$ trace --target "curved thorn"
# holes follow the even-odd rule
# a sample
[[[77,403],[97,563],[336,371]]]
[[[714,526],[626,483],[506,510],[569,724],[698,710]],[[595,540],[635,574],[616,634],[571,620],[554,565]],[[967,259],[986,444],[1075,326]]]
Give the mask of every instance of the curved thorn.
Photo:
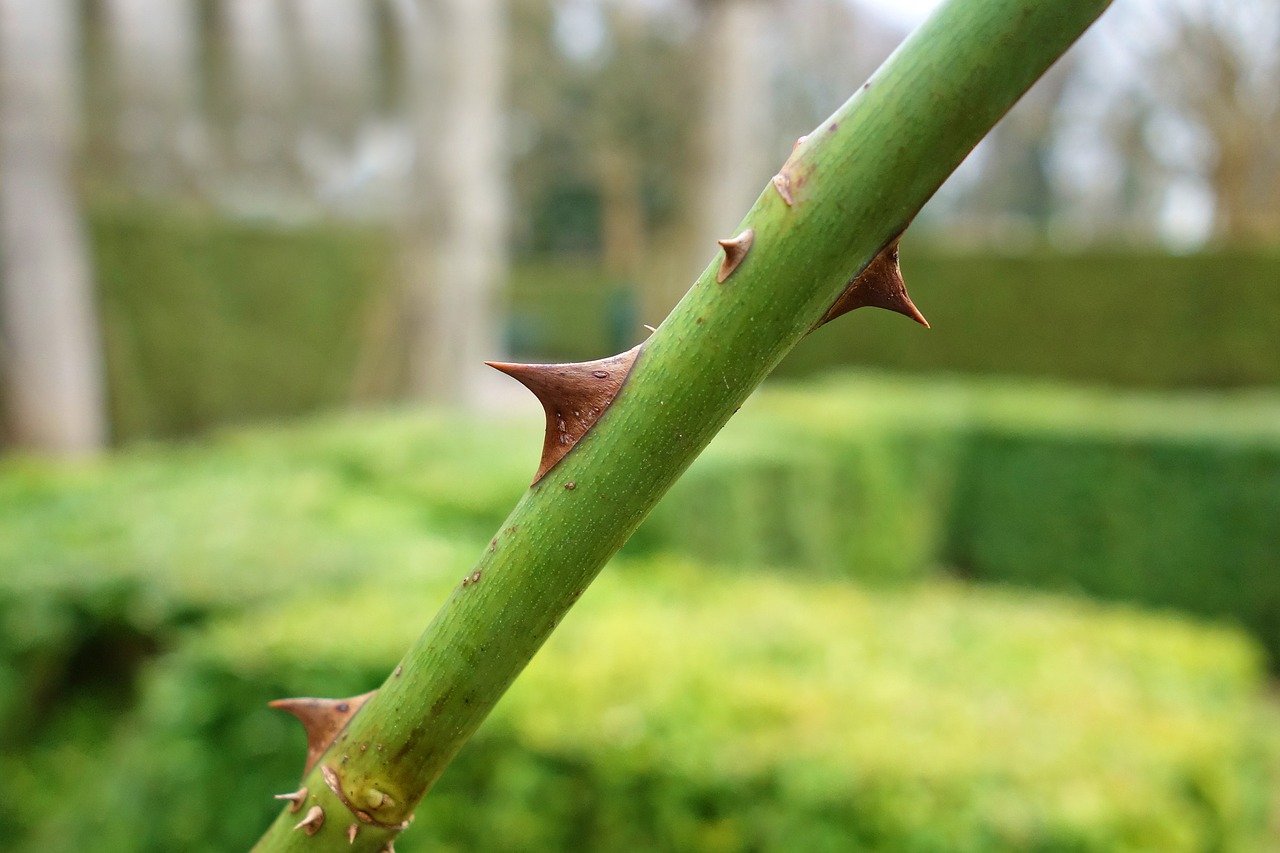
[[[853,279],[827,312],[813,327],[815,329],[853,310],[863,307],[876,307],[900,313],[928,328],[930,324],[908,295],[899,265],[898,239],[896,238],[882,250],[860,274]]]
[[[620,390],[634,365],[643,345],[639,345],[627,352],[608,358],[589,362],[565,364],[529,364],[490,362],[485,364],[516,379],[532,391],[542,404],[546,415],[546,431],[539,468],[533,480],[534,485],[573,448],[607,410]]]
[[[716,281],[723,284],[747,256],[754,240],[754,230],[749,228],[734,237],[718,240],[718,244],[724,251],[724,256],[716,276]]]
[[[320,829],[323,825],[325,819],[325,815],[321,806],[315,804],[308,812],[305,817],[294,826],[294,831],[301,830],[308,836],[314,836]]]
[[[792,195],[790,178],[784,170],[775,175],[771,180],[772,185],[788,207],[794,206],[794,199]]]
[[[308,788],[304,786],[296,791],[289,793],[274,795],[274,799],[281,800],[289,802],[288,811],[294,813],[299,811],[308,795]]]
[[[310,771],[318,759],[329,747],[350,719],[377,691],[373,691],[362,695],[345,699],[294,698],[276,700],[268,703],[269,707],[285,711],[296,717],[303,725],[307,738],[307,755],[304,767],[304,775]]]

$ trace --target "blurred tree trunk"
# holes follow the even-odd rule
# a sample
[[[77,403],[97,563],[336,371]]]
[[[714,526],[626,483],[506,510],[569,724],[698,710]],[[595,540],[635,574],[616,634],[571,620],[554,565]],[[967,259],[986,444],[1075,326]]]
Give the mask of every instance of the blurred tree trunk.
[[[186,162],[197,161],[204,144],[196,106],[199,83],[197,6],[194,0],[107,0],[106,6],[112,70],[116,85],[115,139],[123,155],[131,185],[162,190],[180,189],[186,181]]]
[[[72,456],[94,451],[103,446],[107,432],[99,334],[94,311],[89,253],[72,182],[73,140],[76,130],[76,4],[68,0],[0,0],[0,301],[7,386],[7,406],[12,435],[19,445]]]
[[[482,361],[500,357],[497,293],[507,270],[507,170],[503,116],[506,63],[506,13],[504,0],[440,0],[429,17],[422,5],[406,3],[406,18],[412,18],[406,91],[417,150],[415,178],[405,239],[408,388],[416,399],[468,405],[481,403],[491,388],[501,386]]]
[[[715,238],[727,236],[757,196],[761,187],[781,163],[771,148],[775,136],[772,79],[773,62],[769,61],[768,37],[772,28],[775,8],[771,0],[708,0],[704,26],[707,46],[706,95],[703,112],[702,169],[699,185],[700,209],[700,244],[713,247]]]
[[[612,281],[633,286],[638,278],[647,247],[647,240],[644,204],[639,156],[624,143],[614,143],[603,146],[598,155],[597,169],[601,199],[601,238],[605,269]]]
[[[295,191],[297,181],[296,130],[297,81],[290,46],[289,23],[283,3],[261,0],[225,0],[220,5],[231,84],[230,104],[232,139],[231,173],[243,183],[250,184],[260,195],[265,188],[288,196]]]
[[[651,291],[650,304],[645,305],[645,316],[663,316],[683,293],[677,285],[698,272],[712,259],[717,239],[727,237],[783,160],[774,150],[775,139],[770,34],[777,8],[772,0],[701,0],[704,65],[698,148],[684,201],[691,225],[670,237],[679,243],[674,256],[682,259],[678,274],[664,273],[662,287]]]
[[[293,0],[294,25],[292,29],[298,68],[302,113],[302,135],[299,152],[302,164],[326,205],[342,204],[360,189],[363,173],[359,170],[358,153],[361,133],[375,108],[376,77],[375,8],[368,0]]]

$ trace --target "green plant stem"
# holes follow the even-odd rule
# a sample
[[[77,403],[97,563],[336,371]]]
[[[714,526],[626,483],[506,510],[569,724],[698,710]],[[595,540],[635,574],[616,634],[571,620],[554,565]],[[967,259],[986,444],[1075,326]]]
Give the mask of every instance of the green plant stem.
[[[404,820],[609,558],[759,383],[829,308],[852,277],[909,225],[916,213],[986,132],[1108,5],[1108,0],[950,0],[919,28],[854,96],[800,144],[786,165],[793,205],[769,185],[742,222],[756,233],[746,261],[722,284],[717,283],[718,255],[647,343],[619,396],[571,453],[525,494],[466,579],[455,590],[399,666],[303,781],[310,793],[307,804],[324,808],[325,824],[314,837],[292,829],[302,815],[284,811],[259,843],[258,850],[379,850],[397,831],[363,823],[353,846],[345,833],[356,819],[321,777],[322,765],[336,772],[346,801],[389,828]]]

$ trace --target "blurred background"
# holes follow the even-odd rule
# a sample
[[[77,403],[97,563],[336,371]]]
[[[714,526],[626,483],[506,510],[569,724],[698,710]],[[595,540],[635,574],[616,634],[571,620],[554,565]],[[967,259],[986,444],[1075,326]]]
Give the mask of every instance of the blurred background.
[[[252,844],[301,769],[303,734],[263,704],[282,695],[354,695],[379,683],[525,489],[541,444],[541,412],[530,394],[482,367],[484,359],[585,360],[628,349],[668,313],[801,136],[839,106],[936,4],[885,0],[0,0],[0,779],[0,850],[227,850]],[[903,271],[932,331],[885,312],[860,312],[807,338],[642,526],[426,801],[401,850],[1277,850],[1280,840],[1280,160],[1280,0],[1117,0],[1111,11],[994,130],[919,216],[903,243]]]

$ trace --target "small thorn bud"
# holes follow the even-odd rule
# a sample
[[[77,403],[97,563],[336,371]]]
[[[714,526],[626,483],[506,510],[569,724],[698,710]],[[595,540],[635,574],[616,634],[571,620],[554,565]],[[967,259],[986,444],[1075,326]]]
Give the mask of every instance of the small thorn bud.
[[[346,834],[347,834],[349,845],[353,845],[359,832],[359,825],[354,823],[348,826]]]
[[[283,699],[268,703],[271,708],[283,710],[297,717],[306,731],[308,745],[304,774],[309,772],[319,758],[329,747],[351,718],[376,691],[342,700],[309,698]]]
[[[323,810],[319,805],[315,805],[309,810],[304,818],[294,826],[294,831],[301,830],[308,836],[314,836],[320,829],[323,825],[325,818],[325,814]]]
[[[643,324],[643,327],[651,333],[654,333],[658,330],[652,326],[647,324]]]
[[[374,810],[394,805],[394,802],[390,796],[383,792],[374,788],[370,788],[365,793],[365,801],[368,807]]]
[[[754,240],[754,230],[749,228],[732,238],[722,239],[717,242],[724,251],[724,256],[716,276],[716,281],[723,284],[747,256]]]
[[[288,801],[288,812],[295,813],[299,811],[308,795],[308,788],[304,786],[294,792],[282,794],[274,795],[274,799]]]
[[[776,174],[771,180],[771,183],[782,199],[788,207],[794,206],[794,199],[792,193],[791,180],[785,171]]]
[[[898,239],[895,239],[871,261],[865,269],[849,283],[846,289],[814,327],[815,329],[853,310],[863,307],[876,307],[900,313],[930,329],[930,325],[908,295],[899,265]]]
[[[394,840],[388,840],[381,853],[395,853]]]
[[[641,345],[617,356],[590,362],[571,364],[525,364],[486,362],[492,367],[515,378],[532,391],[542,404],[546,415],[546,430],[539,468],[533,480],[534,485],[574,447],[606,411],[620,391],[639,355]]]
[[[803,135],[798,137],[793,145],[792,153],[799,148],[807,139],[807,135]]]

